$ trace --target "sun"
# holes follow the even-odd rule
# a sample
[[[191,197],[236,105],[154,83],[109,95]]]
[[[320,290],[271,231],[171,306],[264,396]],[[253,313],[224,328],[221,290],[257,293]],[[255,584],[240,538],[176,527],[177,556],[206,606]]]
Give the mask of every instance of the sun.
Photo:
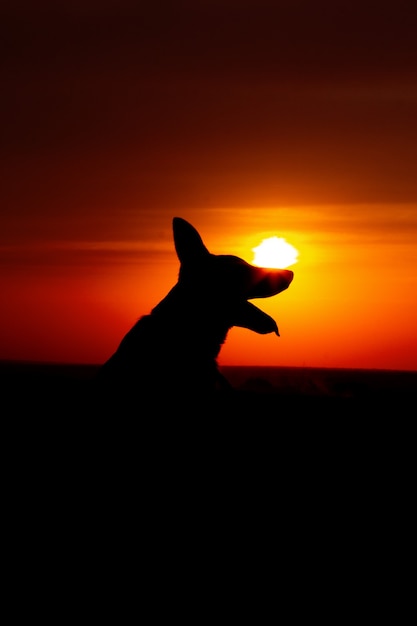
[[[269,238],[263,239],[261,243],[256,247],[252,249],[254,256],[253,264],[260,267],[277,268],[285,268],[297,262],[299,252],[283,238],[274,236]]]

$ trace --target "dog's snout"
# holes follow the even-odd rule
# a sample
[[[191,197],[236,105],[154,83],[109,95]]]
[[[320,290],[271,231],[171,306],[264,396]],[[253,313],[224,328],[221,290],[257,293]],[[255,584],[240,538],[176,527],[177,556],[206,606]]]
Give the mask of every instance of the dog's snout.
[[[268,276],[268,280],[273,290],[277,293],[284,290],[289,286],[293,279],[294,275],[291,270],[278,270],[276,271],[272,271]]]
[[[256,276],[254,276],[254,282],[249,290],[248,298],[265,297],[269,297],[277,294],[287,289],[293,279],[294,275],[291,270],[275,269],[269,269],[261,268],[256,270]]]

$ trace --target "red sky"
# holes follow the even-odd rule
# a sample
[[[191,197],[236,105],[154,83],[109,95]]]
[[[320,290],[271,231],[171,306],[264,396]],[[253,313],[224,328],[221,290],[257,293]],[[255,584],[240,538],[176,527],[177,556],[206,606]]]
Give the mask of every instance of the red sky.
[[[0,110],[2,115],[0,214],[0,358],[102,363],[136,319],[153,307],[176,281],[178,266],[172,239],[172,216],[187,218],[199,231],[211,252],[240,255],[251,263],[254,248],[266,235],[284,237],[300,251],[294,280],[288,291],[262,303],[262,308],[276,318],[282,337],[262,336],[233,328],[221,353],[221,363],[417,369],[417,77],[416,9],[411,3],[327,2],[178,2],[174,3],[86,2],[1,3],[0,16],[2,91]]]

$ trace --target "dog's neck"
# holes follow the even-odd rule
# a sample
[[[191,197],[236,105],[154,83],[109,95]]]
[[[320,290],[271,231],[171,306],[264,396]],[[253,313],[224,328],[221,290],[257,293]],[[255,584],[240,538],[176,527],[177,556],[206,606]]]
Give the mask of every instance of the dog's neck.
[[[196,292],[192,294],[178,282],[169,292],[152,310],[150,316],[163,335],[169,334],[171,343],[181,345],[185,351],[195,352],[203,357],[212,359],[217,357],[231,327],[224,315],[224,307],[220,315],[216,314],[216,302],[208,300],[206,295]]]

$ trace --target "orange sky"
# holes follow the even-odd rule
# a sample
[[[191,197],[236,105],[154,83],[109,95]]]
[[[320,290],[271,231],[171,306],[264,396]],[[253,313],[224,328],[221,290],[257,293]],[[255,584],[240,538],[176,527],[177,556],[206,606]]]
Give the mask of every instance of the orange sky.
[[[196,226],[210,252],[239,255],[251,263],[253,250],[265,236],[282,236],[300,251],[289,290],[257,304],[276,319],[282,336],[260,336],[243,329],[232,328],[220,355],[219,363],[402,369],[417,369],[417,49],[411,3],[367,11],[367,3],[296,2],[277,11],[277,3],[241,2],[180,3],[165,13],[122,0],[118,2],[41,3],[31,12],[7,3],[0,11],[3,70],[0,214],[0,359],[102,363],[139,316],[148,312],[176,282],[178,267],[172,237],[172,218],[178,214]]]

